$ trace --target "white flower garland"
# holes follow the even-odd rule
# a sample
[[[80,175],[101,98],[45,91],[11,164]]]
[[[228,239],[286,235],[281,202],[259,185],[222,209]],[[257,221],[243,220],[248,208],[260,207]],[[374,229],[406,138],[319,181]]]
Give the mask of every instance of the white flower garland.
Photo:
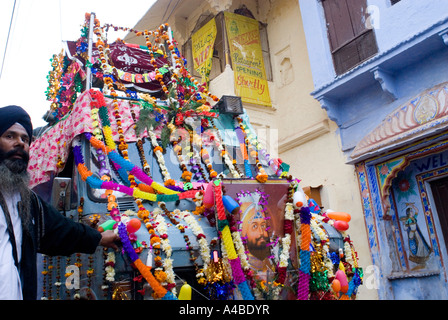
[[[189,159],[189,156],[187,152],[190,148],[190,146],[187,146],[183,148],[183,149],[181,153],[175,152],[176,156],[177,154],[179,165],[180,167],[185,166],[187,166],[187,162],[185,158]],[[177,142],[177,138],[175,134],[174,134],[176,129],[175,125],[172,123],[168,123],[167,126],[170,130],[171,133],[170,140],[171,143]]]
[[[228,255],[226,248],[224,244],[224,241],[220,241],[221,250],[222,260],[222,265],[225,273],[229,274],[227,275],[231,275],[233,274],[232,271],[231,266],[229,262]]]
[[[227,153],[224,147],[223,148],[222,139],[219,130],[215,125],[213,119],[211,119],[212,126],[214,127],[213,134],[212,134],[215,144],[223,159],[226,165],[233,177],[234,178],[241,178],[241,176],[237,169],[235,167],[233,161],[229,156],[228,151]],[[222,152],[225,151],[224,153]]]
[[[291,235],[289,234],[285,234],[281,241],[282,245],[282,250],[279,257],[280,261],[279,263],[279,267],[287,267],[290,254],[291,240]],[[285,207],[284,219],[286,220],[293,221],[294,219],[294,208],[292,204],[291,203],[287,203]]]
[[[315,238],[314,241],[319,242],[327,239],[327,237],[325,233],[321,227],[320,226],[318,222],[315,214],[312,214],[312,217],[310,221],[310,227],[314,237]]]
[[[187,211],[181,211],[177,209],[172,212],[185,221],[196,237],[201,234],[205,235],[205,234],[202,228],[198,223],[196,219]],[[203,263],[203,269],[206,270],[210,262],[210,249],[206,238],[201,238],[197,240],[200,248],[200,252]]]
[[[172,178],[171,177],[166,166],[163,154],[160,150],[156,150],[155,153],[161,172],[164,178],[164,182]],[[154,150],[156,147],[160,147],[157,141],[157,138],[153,131],[149,130],[147,130],[150,139]]]
[[[236,170],[232,160],[229,156],[227,152],[226,151],[223,155],[224,148],[221,141],[217,135],[214,135],[214,137],[217,147],[218,151],[221,153],[225,163],[233,177],[234,178],[241,178],[241,177],[238,171]]]
[[[105,267],[106,276],[106,280],[110,282],[116,281],[115,280],[115,269],[113,266],[109,265]],[[115,257],[115,253],[113,251],[107,253],[107,257],[105,261],[105,264],[112,263],[114,266],[116,261]]]
[[[317,234],[318,240],[321,241],[325,241],[322,247],[323,253],[323,260],[325,267],[327,271],[327,277],[330,278],[334,277],[333,267],[333,263],[330,257],[330,252],[329,241],[328,236],[323,227],[321,223],[323,218],[321,215],[312,214],[312,217],[310,225],[313,232],[313,234]]]
[[[244,245],[241,238],[239,231],[236,231],[232,232],[232,237],[234,244],[235,248],[240,259],[241,265],[244,271],[250,269],[250,265],[246,254]]]
[[[282,250],[279,258],[280,258],[279,266],[282,267],[288,267],[289,253],[291,242],[291,238],[290,234],[286,234],[285,237],[282,238]]]
[[[168,238],[164,239],[160,238],[160,243],[161,247],[165,254],[165,259],[163,259],[163,264],[164,270],[167,276],[166,281],[169,283],[175,283],[175,275],[173,269],[173,264],[172,266],[173,261],[171,258],[172,252],[172,248]],[[159,235],[168,234],[167,232],[168,228],[162,213],[163,212],[161,208],[155,208],[152,213],[154,221],[154,227],[157,231]],[[173,288],[171,292],[175,293],[175,288]]]
[[[354,252],[353,253],[352,247],[349,241],[345,241],[344,244],[344,253],[346,262],[348,262],[351,266],[356,267],[358,266],[355,264],[356,257],[353,256]]]

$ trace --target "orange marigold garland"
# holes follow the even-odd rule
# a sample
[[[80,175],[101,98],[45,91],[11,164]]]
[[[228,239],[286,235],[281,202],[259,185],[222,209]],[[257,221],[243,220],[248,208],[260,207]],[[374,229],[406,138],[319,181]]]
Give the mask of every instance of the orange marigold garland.
[[[139,258],[132,245],[127,233],[126,227],[124,223],[120,223],[118,226],[118,234],[121,240],[124,250],[132,262],[134,266],[141,274],[150,285],[154,292],[154,297],[158,299],[167,300],[177,300],[177,297],[163,287],[156,279],[151,272],[151,267],[146,266]]]

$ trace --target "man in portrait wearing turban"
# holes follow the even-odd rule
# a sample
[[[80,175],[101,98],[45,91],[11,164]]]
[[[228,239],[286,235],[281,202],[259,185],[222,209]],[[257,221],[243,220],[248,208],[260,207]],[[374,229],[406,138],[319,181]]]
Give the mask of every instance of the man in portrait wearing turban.
[[[35,300],[37,296],[37,252],[52,256],[61,255],[67,256],[74,253],[94,253],[98,245],[117,249],[115,242],[118,238],[113,231],[100,232],[83,224],[75,222],[65,217],[28,188],[29,177],[27,170],[33,129],[30,117],[25,110],[17,106],[0,107],[0,274],[0,300]]]
[[[270,259],[271,254],[270,243],[270,237],[268,225],[268,221],[264,212],[256,199],[250,198],[242,201],[241,208],[241,220],[242,224],[241,235],[247,242],[249,265],[261,276],[265,278],[268,271],[274,269]],[[257,193],[253,193],[252,196],[256,197]]]

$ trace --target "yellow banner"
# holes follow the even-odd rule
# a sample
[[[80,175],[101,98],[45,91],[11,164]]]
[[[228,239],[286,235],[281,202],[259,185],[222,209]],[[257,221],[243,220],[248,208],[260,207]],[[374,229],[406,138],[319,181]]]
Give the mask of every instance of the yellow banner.
[[[243,102],[268,106],[271,106],[271,102],[266,75],[261,46],[259,27],[258,21],[244,16],[224,11],[225,17],[227,35],[235,79],[235,91],[236,95],[241,97]]]
[[[200,73],[202,77],[202,81],[208,83],[208,79],[212,66],[212,61],[214,44],[216,37],[217,31],[215,19],[212,19],[206,24],[202,27],[194,34],[192,36],[192,49],[194,65],[194,69]]]

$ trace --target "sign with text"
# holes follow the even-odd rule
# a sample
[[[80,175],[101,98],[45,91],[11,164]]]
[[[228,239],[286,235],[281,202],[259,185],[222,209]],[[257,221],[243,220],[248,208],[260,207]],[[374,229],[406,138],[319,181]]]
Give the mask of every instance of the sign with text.
[[[235,94],[241,97],[243,102],[268,106],[271,106],[271,103],[262,52],[260,39],[259,24],[256,20],[240,15],[228,12],[224,12],[227,35],[235,78]]]
[[[194,65],[194,69],[197,70],[202,77],[202,81],[208,83],[208,78],[211,71],[214,46],[214,42],[215,42],[217,31],[215,19],[212,19],[195,33],[192,36],[192,50]]]

